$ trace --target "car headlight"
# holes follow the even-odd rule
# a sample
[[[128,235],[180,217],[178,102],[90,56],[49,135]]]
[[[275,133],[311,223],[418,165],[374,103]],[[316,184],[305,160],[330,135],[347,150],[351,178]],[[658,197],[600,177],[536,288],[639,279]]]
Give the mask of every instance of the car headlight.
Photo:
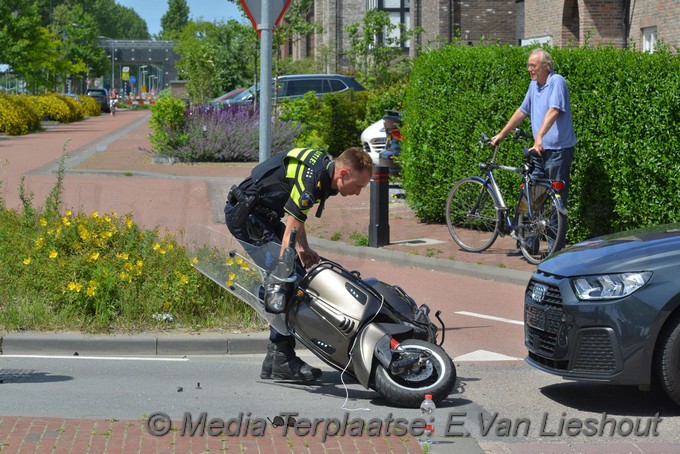
[[[572,280],[572,285],[577,297],[581,300],[607,300],[621,298],[628,296],[646,284],[652,276],[652,272],[636,272],[634,273],[626,273],[581,277]]]

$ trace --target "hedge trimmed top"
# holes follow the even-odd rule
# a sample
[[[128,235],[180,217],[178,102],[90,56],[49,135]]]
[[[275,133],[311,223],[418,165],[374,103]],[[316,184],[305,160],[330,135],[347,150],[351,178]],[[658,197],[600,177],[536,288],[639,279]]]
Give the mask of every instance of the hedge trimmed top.
[[[574,125],[578,142],[572,169],[572,186],[570,191],[568,240],[572,242],[610,232],[680,220],[680,208],[677,203],[680,186],[680,58],[670,52],[644,53],[633,50],[604,47],[600,48],[550,48],[555,71],[566,79],[570,92]],[[525,68],[530,49],[517,47],[479,46],[471,47],[455,44],[445,48],[421,55],[416,59],[406,97],[404,122],[406,138],[401,157],[402,171],[409,202],[421,220],[426,222],[443,221],[446,196],[455,181],[466,176],[479,174],[477,163],[484,159],[477,141],[482,131],[490,135],[499,131],[522,101],[530,80]],[[521,151],[506,140],[498,161],[512,166],[521,162]],[[508,195],[516,193],[517,177],[500,173],[501,190]],[[530,131],[528,120],[523,129]]]

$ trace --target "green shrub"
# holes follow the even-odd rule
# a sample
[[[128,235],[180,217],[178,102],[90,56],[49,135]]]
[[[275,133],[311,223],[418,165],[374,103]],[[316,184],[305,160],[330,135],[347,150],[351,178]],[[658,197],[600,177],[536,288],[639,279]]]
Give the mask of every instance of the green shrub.
[[[368,96],[368,91],[332,93],[326,94],[320,99],[312,93],[307,93],[303,98],[283,103],[281,107],[281,119],[287,121],[293,121],[306,127],[296,141],[296,145],[302,147],[310,147],[324,151],[336,156],[349,147],[360,146],[360,137],[366,115],[366,108]]]
[[[78,106],[76,101],[68,97],[54,93],[33,96],[29,97],[40,117],[64,123],[69,123],[75,121],[82,120],[83,116],[83,110]]]
[[[99,116],[101,113],[101,107],[98,101],[94,98],[90,96],[86,95],[80,95],[80,98],[83,108],[84,115],[89,116]]]
[[[569,201],[569,223],[568,240],[572,242],[607,232],[679,220],[677,205],[674,200],[680,188],[680,69],[680,59],[667,52],[649,54],[627,49],[601,48],[550,48],[556,72],[564,76],[569,86],[577,142]],[[482,151],[477,142],[481,132],[491,135],[499,131],[523,100],[530,80],[525,69],[529,49],[516,47],[480,46],[472,47],[454,44],[438,51],[422,54],[416,59],[406,95],[403,133],[406,138],[401,155],[402,173],[408,200],[420,220],[427,222],[443,222],[446,197],[454,182],[462,177],[479,174],[478,163],[487,158],[488,149]],[[508,204],[512,204],[519,181],[517,176],[508,172],[497,172],[499,184]],[[506,138],[497,162],[508,165],[522,164],[521,149]],[[532,131],[528,119],[521,128]]]
[[[163,156],[170,156],[177,149],[187,144],[189,139],[188,134],[184,133],[185,125],[185,111],[188,109],[186,103],[181,99],[173,97],[168,90],[162,90],[152,109],[150,122],[150,126],[153,131],[150,138],[152,144],[155,152]]]
[[[10,95],[0,94],[0,132],[4,132],[10,135],[24,135],[36,130],[40,129],[40,117],[30,101],[23,95]]]
[[[406,80],[401,80],[389,86],[383,86],[369,91],[367,102],[366,114],[366,118],[361,128],[364,129],[376,121],[380,120],[385,114],[385,110],[395,110],[402,111],[404,107],[404,99],[406,90],[408,85]]]
[[[83,119],[85,115],[85,111],[82,103],[79,101],[71,97],[58,94],[55,95],[62,101],[65,102],[69,109],[71,121],[79,121]]]

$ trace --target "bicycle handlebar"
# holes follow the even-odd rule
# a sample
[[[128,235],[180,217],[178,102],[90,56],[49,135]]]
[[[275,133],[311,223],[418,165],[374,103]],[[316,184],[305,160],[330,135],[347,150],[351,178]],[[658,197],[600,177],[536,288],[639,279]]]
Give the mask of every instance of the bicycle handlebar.
[[[513,130],[514,138],[515,140],[528,139],[533,140],[533,136],[525,132],[519,128],[517,128]]]
[[[533,140],[533,136],[525,132],[519,128],[515,128],[512,132],[512,137],[515,141],[519,141],[525,139]],[[491,139],[483,131],[480,136],[480,144],[486,144],[490,145]]]

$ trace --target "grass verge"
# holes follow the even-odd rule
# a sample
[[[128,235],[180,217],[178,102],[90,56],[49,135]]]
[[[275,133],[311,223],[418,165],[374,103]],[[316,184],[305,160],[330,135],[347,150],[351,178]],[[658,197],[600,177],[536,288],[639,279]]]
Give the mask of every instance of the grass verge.
[[[195,270],[185,248],[172,235],[141,228],[135,224],[131,214],[74,213],[69,210],[61,211],[65,154],[60,163],[56,182],[43,207],[36,209],[32,194],[25,193],[23,178],[19,190],[22,206],[18,209],[7,208],[0,197],[0,330],[7,331],[33,330],[38,331],[66,330],[93,333],[118,332],[135,332],[170,329],[252,331],[266,327],[252,309]]]

